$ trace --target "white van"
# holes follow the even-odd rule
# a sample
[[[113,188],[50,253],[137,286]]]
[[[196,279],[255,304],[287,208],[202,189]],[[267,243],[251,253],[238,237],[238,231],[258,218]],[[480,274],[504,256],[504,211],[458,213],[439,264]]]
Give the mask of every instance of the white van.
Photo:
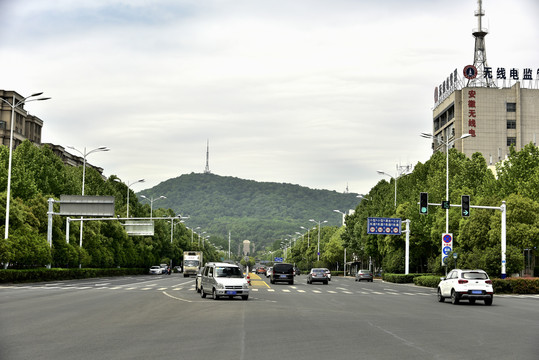
[[[223,296],[231,298],[235,296],[241,296],[243,300],[247,300],[249,295],[249,286],[239,266],[233,264],[225,263],[212,262],[206,264],[202,272],[200,289],[201,297],[205,298],[207,294],[212,294],[213,299],[216,300]]]

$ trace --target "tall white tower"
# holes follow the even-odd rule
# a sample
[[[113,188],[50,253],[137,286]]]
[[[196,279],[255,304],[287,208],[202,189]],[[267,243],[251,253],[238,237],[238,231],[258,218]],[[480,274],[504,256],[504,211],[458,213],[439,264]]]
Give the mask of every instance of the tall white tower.
[[[478,0],[478,10],[474,11],[477,18],[477,28],[473,29],[472,33],[475,38],[474,59],[473,65],[476,69],[477,73],[475,77],[468,80],[467,87],[497,87],[494,83],[493,76],[485,73],[485,69],[488,68],[486,52],[485,37],[488,33],[488,30],[482,26],[482,17],[486,14],[482,8],[482,0]]]
[[[206,160],[206,164],[204,172],[206,174],[210,174],[211,172],[209,168],[209,138],[207,141],[207,149]]]

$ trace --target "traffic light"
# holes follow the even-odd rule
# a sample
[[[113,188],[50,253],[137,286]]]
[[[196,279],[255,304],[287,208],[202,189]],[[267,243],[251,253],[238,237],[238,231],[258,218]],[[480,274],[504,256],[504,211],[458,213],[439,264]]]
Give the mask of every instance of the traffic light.
[[[450,209],[450,201],[442,201],[441,205],[442,209]]]
[[[461,215],[464,217],[468,217],[470,214],[470,196],[468,195],[462,195],[461,198]]]
[[[420,210],[419,208],[420,214],[428,215],[428,193],[424,192],[421,192],[420,195]]]

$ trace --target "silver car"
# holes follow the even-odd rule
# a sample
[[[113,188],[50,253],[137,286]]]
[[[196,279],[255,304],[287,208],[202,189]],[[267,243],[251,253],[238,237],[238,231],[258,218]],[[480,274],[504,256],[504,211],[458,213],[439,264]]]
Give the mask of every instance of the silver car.
[[[228,263],[212,263],[214,262],[206,264],[202,272],[200,289],[201,297],[205,298],[207,294],[212,294],[213,299],[216,300],[224,296],[231,298],[235,296],[241,296],[242,300],[247,300],[249,296],[249,285],[239,266]]]

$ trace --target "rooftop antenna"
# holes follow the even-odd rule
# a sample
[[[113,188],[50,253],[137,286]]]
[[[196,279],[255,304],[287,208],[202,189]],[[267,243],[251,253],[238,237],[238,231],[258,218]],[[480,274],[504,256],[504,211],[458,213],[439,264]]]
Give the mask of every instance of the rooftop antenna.
[[[486,74],[484,70],[488,67],[486,53],[485,37],[488,33],[487,29],[482,27],[482,17],[486,14],[482,8],[482,0],[478,0],[478,10],[474,11],[478,21],[478,27],[471,32],[475,38],[474,61],[473,65],[477,70],[477,74],[475,78],[468,80],[467,87],[496,87],[492,78],[492,74]]]
[[[206,160],[206,164],[204,172],[206,174],[210,174],[211,172],[209,168],[209,138],[207,141],[207,147]]]

